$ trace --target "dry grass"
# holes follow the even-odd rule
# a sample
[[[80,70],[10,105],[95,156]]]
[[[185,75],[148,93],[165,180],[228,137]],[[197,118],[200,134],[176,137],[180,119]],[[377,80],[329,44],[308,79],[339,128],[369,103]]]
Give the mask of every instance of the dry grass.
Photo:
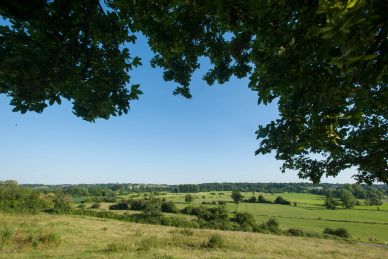
[[[10,239],[1,246],[0,258],[388,258],[388,248],[356,244],[339,241],[260,234],[252,233],[186,229],[180,229],[160,226],[139,224],[87,217],[71,216],[58,216],[42,214],[38,215],[24,215],[0,214],[0,227],[11,229],[11,233],[22,233],[31,228],[37,228],[43,231],[55,231],[60,237],[61,241],[60,245],[32,246],[19,249],[16,242]],[[215,235],[221,240],[222,246],[213,246],[206,245]]]

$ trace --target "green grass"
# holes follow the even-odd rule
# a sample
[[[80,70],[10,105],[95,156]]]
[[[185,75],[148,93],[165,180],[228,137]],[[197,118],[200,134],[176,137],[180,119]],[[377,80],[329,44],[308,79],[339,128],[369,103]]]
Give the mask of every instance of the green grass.
[[[360,244],[337,240],[329,240],[299,237],[291,237],[275,235],[254,233],[174,228],[152,225],[139,224],[113,220],[76,216],[40,214],[36,215],[8,214],[0,213],[1,228],[13,229],[4,234],[7,241],[0,248],[0,258],[154,258],[306,258],[388,258],[388,249],[381,246]],[[43,238],[41,243],[36,246],[28,245],[20,247],[18,241],[15,236],[20,235],[25,237],[32,233],[55,233],[56,238]]]

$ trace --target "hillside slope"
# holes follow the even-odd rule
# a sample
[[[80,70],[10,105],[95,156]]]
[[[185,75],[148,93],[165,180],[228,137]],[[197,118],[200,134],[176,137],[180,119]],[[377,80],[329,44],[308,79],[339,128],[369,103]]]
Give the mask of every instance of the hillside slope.
[[[388,248],[364,244],[355,244],[342,241],[280,236],[265,234],[238,232],[186,229],[132,223],[87,217],[71,216],[56,216],[44,214],[34,215],[4,214],[0,212],[0,258],[156,258],[388,258]],[[214,248],[209,242],[210,237],[218,234],[221,238],[220,248]]]

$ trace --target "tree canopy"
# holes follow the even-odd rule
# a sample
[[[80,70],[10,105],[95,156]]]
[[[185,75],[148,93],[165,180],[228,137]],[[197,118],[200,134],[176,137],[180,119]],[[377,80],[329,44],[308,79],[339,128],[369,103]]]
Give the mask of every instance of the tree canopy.
[[[233,76],[240,78],[249,77],[249,88],[258,93],[258,104],[276,102],[279,108],[280,118],[258,128],[257,135],[261,142],[255,154],[265,154],[276,151],[276,158],[284,161],[281,171],[298,170],[300,178],[307,178],[317,183],[325,176],[337,176],[343,169],[354,168],[358,170],[354,177],[360,182],[370,183],[376,181],[388,183],[387,70],[388,26],[385,2],[376,0],[322,0],[318,1],[254,0],[175,1],[77,0],[5,0],[0,2],[0,15],[7,21],[0,28],[0,93],[10,96],[13,110],[24,113],[28,111],[42,112],[48,105],[59,104],[63,98],[72,101],[75,115],[89,121],[128,113],[131,101],[137,99],[141,93],[138,85],[130,85],[130,69],[141,64],[140,57],[131,57],[128,43],[135,43],[135,32],[143,33],[155,55],[151,62],[152,66],[164,68],[164,80],[178,83],[174,93],[191,99],[190,82],[192,73],[200,66],[199,57],[208,57],[213,67],[202,77],[208,84],[225,83]]]

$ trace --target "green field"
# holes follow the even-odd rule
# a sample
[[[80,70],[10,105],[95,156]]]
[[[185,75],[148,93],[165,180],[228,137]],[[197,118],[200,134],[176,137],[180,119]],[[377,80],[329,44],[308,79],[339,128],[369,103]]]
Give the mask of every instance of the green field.
[[[207,230],[184,229],[152,225],[140,224],[90,217],[41,214],[33,215],[0,213],[0,232],[3,238],[6,230],[10,233],[7,238],[0,242],[0,258],[119,258],[273,258],[388,258],[388,249],[380,245],[366,244],[337,240],[329,240],[254,233]],[[209,245],[211,238],[215,235],[222,241],[220,246],[214,247]]]
[[[370,206],[357,206],[352,209],[343,209],[329,210],[324,207],[325,196],[303,193],[286,193],[274,194],[247,192],[242,194],[247,198],[261,194],[266,198],[273,201],[279,195],[292,202],[297,202],[296,207],[294,206],[271,204],[251,203],[243,202],[237,205],[231,201],[230,192],[205,192],[203,193],[193,193],[195,198],[191,205],[216,206],[207,204],[203,205],[202,202],[223,201],[227,202],[226,206],[231,213],[235,211],[252,213],[257,223],[261,223],[269,218],[276,218],[280,223],[281,228],[285,229],[292,228],[299,228],[306,231],[321,232],[327,227],[334,228],[343,227],[347,229],[355,240],[386,244],[388,241],[388,201],[380,206]],[[189,204],[184,202],[184,197],[186,194],[168,194],[160,195],[159,197],[174,202],[180,210]],[[143,195],[137,195],[140,199]],[[128,198],[128,196],[122,196],[122,198]]]

